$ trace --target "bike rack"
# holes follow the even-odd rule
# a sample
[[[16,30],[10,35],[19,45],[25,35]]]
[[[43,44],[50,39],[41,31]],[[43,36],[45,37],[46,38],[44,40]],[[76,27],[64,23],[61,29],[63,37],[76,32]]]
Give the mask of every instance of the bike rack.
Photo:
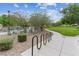
[[[37,49],[40,49],[40,47],[38,47],[38,37],[36,34],[32,39],[32,57],[33,55],[33,50],[34,38],[36,38],[37,40]],[[40,44],[40,46],[41,46],[41,45]]]
[[[46,45],[48,40],[48,42],[51,40],[47,39],[47,38],[51,37],[51,34],[50,33],[46,33],[46,41],[45,40],[45,35],[43,34],[40,35],[40,47],[38,47],[38,42],[39,44],[38,37],[36,34],[32,39],[32,57],[33,55],[33,51],[34,41],[35,37],[37,41],[36,40],[37,44],[37,49],[40,50],[42,46],[42,42],[43,40],[43,44]]]

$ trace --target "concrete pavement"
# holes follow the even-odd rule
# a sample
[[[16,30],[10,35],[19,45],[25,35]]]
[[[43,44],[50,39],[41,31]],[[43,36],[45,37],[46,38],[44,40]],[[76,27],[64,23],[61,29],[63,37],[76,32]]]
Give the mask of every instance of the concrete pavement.
[[[76,36],[76,37],[68,37],[68,36],[64,36],[56,32],[53,31],[50,31],[51,32],[54,34],[52,35],[52,40],[48,43],[45,46],[43,45],[42,48],[40,50],[37,50],[36,46],[34,46],[34,56],[79,56],[79,36]],[[23,53],[21,53],[22,56],[31,56],[31,48],[23,52]],[[49,30],[48,30],[49,31]]]

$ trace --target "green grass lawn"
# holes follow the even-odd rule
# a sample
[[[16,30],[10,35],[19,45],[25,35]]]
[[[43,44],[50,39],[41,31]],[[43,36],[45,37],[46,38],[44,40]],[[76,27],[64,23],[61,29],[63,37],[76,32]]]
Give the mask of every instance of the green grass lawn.
[[[50,27],[47,29],[58,32],[66,36],[74,36],[79,35],[79,28],[73,27]]]

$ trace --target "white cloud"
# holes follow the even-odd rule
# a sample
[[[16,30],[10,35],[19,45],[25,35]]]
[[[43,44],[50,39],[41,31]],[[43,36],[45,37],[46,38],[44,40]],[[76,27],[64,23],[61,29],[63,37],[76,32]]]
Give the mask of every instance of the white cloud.
[[[56,3],[38,3],[37,6],[42,6],[47,7],[48,6],[52,6],[56,7]]]
[[[58,10],[56,10],[52,9],[54,10],[49,10],[47,11],[47,15],[51,17],[50,18],[51,20],[55,20],[53,21],[55,22],[59,20],[63,17],[62,14],[60,14]]]
[[[30,11],[25,11],[28,13],[30,13]]]
[[[18,4],[14,4],[15,7],[18,8],[19,8],[19,5]]]
[[[51,5],[55,7],[56,7],[56,3],[47,3],[47,5],[51,6]]]
[[[26,8],[29,6],[26,4],[23,6]]]
[[[26,10],[26,11],[22,9],[21,8],[18,12],[22,15],[27,17],[28,19],[32,13],[31,11]]]
[[[41,9],[47,9],[47,4],[43,3],[39,3],[34,7],[39,7]]]
[[[37,7],[41,7],[39,8],[45,9],[49,6],[53,6],[56,7],[56,3],[39,3],[35,6]]]
[[[30,13],[30,11],[27,11],[26,9],[26,11],[22,9],[19,9],[18,12],[23,14],[26,15]]]
[[[69,3],[64,3],[67,5],[69,5]]]
[[[42,7],[44,6],[40,7],[40,9],[46,9],[46,7]]]
[[[64,8],[60,8],[60,11],[64,10],[62,9]]]

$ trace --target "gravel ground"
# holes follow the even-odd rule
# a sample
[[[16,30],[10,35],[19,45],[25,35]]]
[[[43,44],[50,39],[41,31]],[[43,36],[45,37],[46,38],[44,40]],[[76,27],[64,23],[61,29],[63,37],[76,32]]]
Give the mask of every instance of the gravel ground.
[[[0,51],[0,56],[20,56],[20,54],[31,47],[32,43],[31,44],[32,40],[32,37],[36,34],[33,35],[33,34],[27,36],[27,41],[21,43],[17,41],[17,33],[16,35],[14,34],[10,36],[6,35],[2,35],[1,34],[0,39],[6,38],[10,38],[13,39],[14,43],[13,44],[13,48],[9,50],[5,51]],[[37,33],[36,35],[40,36],[40,33]],[[36,44],[35,42],[34,44]],[[45,33],[45,32],[44,31],[44,33]],[[34,39],[34,41],[35,41],[35,40]]]

